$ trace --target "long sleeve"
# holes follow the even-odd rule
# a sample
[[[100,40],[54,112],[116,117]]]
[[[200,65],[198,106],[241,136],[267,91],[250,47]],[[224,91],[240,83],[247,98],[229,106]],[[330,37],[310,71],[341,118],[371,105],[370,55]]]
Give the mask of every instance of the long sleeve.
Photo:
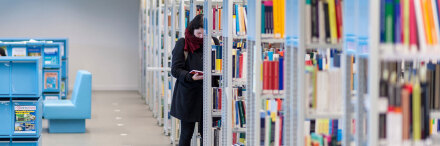
[[[178,40],[172,53],[173,55],[172,60],[171,73],[173,77],[180,81],[192,82],[193,81],[192,76],[187,69],[186,71],[185,68],[185,63],[184,48],[185,42],[183,38]]]

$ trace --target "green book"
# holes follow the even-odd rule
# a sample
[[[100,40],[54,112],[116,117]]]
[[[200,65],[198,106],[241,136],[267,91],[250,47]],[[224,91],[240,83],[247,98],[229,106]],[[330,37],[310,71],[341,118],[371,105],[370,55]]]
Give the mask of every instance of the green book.
[[[388,43],[394,43],[394,8],[394,4],[393,0],[386,0],[385,3],[385,42]]]

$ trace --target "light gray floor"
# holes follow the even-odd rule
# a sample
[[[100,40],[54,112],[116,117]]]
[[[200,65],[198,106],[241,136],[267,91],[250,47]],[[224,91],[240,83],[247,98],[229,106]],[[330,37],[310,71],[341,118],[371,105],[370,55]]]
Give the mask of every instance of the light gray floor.
[[[101,91],[92,93],[92,119],[86,121],[87,132],[83,134],[49,134],[47,131],[47,120],[44,120],[43,127],[42,142],[43,146],[171,146],[169,137],[163,134],[163,127],[159,127],[156,120],[153,118],[152,113],[148,108],[137,92],[105,92]]]

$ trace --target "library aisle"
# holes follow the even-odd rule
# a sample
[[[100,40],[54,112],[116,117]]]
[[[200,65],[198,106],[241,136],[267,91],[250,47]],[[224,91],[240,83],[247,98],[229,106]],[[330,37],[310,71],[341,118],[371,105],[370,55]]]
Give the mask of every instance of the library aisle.
[[[86,126],[87,130],[86,133],[76,134],[49,134],[47,128],[47,120],[44,120],[43,126],[42,141],[42,146],[55,146],[59,145],[68,146],[147,146],[170,146],[169,138],[160,132],[162,127],[157,126],[157,122],[153,117],[151,111],[147,110],[148,107],[137,92],[121,91],[98,91],[92,93],[92,118],[88,120]]]

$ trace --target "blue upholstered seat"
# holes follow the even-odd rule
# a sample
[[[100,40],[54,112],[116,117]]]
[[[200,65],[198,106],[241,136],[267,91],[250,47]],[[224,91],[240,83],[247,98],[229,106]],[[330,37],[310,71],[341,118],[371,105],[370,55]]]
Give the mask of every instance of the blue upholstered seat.
[[[71,100],[48,100],[44,101],[44,118],[49,120],[49,133],[80,133],[85,132],[85,119],[91,119],[91,85],[92,77],[91,73],[81,70],[77,72],[77,74]]]

